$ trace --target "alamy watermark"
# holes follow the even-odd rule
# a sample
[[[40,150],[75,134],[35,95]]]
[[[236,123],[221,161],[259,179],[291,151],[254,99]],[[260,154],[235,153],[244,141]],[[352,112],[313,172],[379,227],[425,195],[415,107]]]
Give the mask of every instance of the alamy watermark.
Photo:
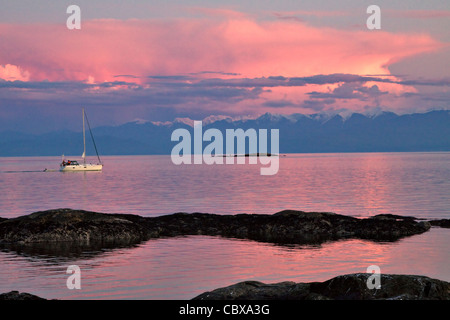
[[[81,29],[81,8],[77,5],[71,5],[66,8],[66,13],[71,15],[66,19],[66,25],[69,30],[77,29],[77,30]],[[369,30],[381,29],[381,8],[377,5],[369,5],[366,10],[366,13],[370,15],[366,21],[366,25]]]
[[[78,265],[71,265],[67,268],[66,272],[67,274],[71,274],[66,281],[66,285],[69,290],[77,289],[81,289],[81,271]]]
[[[187,164],[200,164],[204,163],[209,165],[216,164],[245,164],[247,159],[250,164],[257,164],[259,159],[260,164],[269,166],[261,167],[260,172],[261,175],[275,175],[279,169],[279,129],[270,129],[270,154],[268,151],[268,129],[262,129],[257,130],[250,128],[245,131],[241,128],[235,129],[226,129],[225,138],[225,154],[224,151],[224,137],[221,131],[215,128],[208,129],[203,133],[202,121],[194,121],[193,153],[192,150],[192,141],[191,134],[187,129],[181,128],[175,129],[172,133],[171,140],[180,142],[174,146],[171,153],[172,162],[176,165]],[[249,140],[248,149],[249,153],[246,153],[246,141]],[[204,149],[203,142],[210,142]]]
[[[372,265],[367,268],[366,272],[371,274],[372,275],[368,277],[366,284],[368,289],[372,290],[373,289],[381,289],[381,270],[379,266],[375,265]]]
[[[367,8],[366,12],[367,14],[371,14],[368,18],[366,22],[366,25],[369,30],[373,30],[377,29],[377,30],[381,29],[381,8],[377,5],[371,5]]]
[[[81,29],[81,10],[79,6],[77,5],[71,5],[67,7],[66,13],[71,15],[67,18],[66,23],[66,25],[69,30],[77,29]]]

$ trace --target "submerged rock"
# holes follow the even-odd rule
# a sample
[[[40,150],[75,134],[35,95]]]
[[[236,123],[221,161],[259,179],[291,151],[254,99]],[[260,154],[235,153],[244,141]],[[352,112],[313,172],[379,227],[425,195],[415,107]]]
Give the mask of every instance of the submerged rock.
[[[382,215],[364,219],[324,212],[307,212],[287,210],[276,213],[272,215],[254,214],[223,215],[200,213],[179,213],[156,217],[143,217],[135,215],[119,214],[108,214],[68,209],[59,209],[39,212],[0,222],[0,243],[10,243],[23,244],[39,242],[67,241],[88,243],[101,241],[112,242],[137,242],[153,238],[189,235],[204,235],[230,237],[282,244],[318,244],[327,241],[349,238],[356,238],[377,241],[394,241],[403,237],[421,233],[430,229],[430,223],[422,221],[418,222],[412,217],[402,217],[390,215]]]
[[[371,274],[365,273],[359,273],[357,274],[342,275],[323,282],[300,283],[290,282],[284,282],[272,284],[266,284],[255,281],[248,281],[242,282],[226,287],[203,293],[192,300],[450,300],[450,283],[443,281],[423,276],[411,275],[403,275],[381,274],[381,289],[369,289],[367,286],[367,281]]]

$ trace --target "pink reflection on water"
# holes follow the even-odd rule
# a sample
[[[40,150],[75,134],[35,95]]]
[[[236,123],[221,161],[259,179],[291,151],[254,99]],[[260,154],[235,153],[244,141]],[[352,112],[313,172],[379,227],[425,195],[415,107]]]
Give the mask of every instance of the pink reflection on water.
[[[281,159],[279,174],[272,176],[260,176],[258,166],[241,165],[231,166],[172,166],[169,157],[106,157],[105,171],[98,174],[67,174],[34,172],[0,173],[0,216],[11,217],[52,208],[69,207],[102,212],[132,213],[151,216],[180,211],[231,214],[244,212],[271,214],[284,209],[295,209],[307,211],[327,211],[364,217],[382,213],[409,215],[425,218],[448,218],[450,180],[448,166],[450,153],[419,153],[415,154],[328,154],[291,155]],[[0,252],[0,292],[18,290],[38,294],[48,298],[77,299],[189,299],[205,291],[247,280],[277,282],[289,280],[299,282],[322,281],[341,274],[365,271],[370,264],[378,265],[383,273],[419,274],[450,281],[448,241],[449,237],[448,229],[434,228],[428,232],[391,243],[377,243],[359,240],[349,240],[326,243],[320,246],[278,246],[270,244],[213,237],[192,237],[152,240],[134,248],[106,251],[88,259],[64,259],[44,256],[36,257]],[[55,159],[47,158],[0,159],[0,170],[40,170]],[[69,264],[78,264],[82,271],[82,291],[70,291],[65,286],[66,277],[65,270]]]
[[[412,274],[424,275],[448,281],[450,280],[450,255],[447,249],[448,230],[434,227],[431,231],[392,243],[378,243],[356,239],[325,243],[320,246],[281,246],[251,241],[202,236],[197,236],[151,240],[134,248],[112,250],[87,259],[78,259],[67,261],[60,261],[54,258],[36,257],[32,259],[17,256],[10,254],[0,253],[0,262],[3,266],[0,275],[0,291],[21,290],[51,298],[72,299],[189,299],[203,292],[246,280],[253,280],[271,283],[284,281],[307,282],[327,280],[337,275],[360,272],[365,272],[369,265],[378,265],[383,273]],[[65,270],[69,264],[76,264],[80,266],[82,274],[82,290],[68,290],[65,286],[66,277]]]
[[[65,207],[110,213],[127,213],[152,216],[177,212],[205,212],[221,214],[252,213],[272,214],[286,209],[335,212],[341,214],[365,217],[383,213],[389,213],[427,218],[444,218],[448,216],[450,173],[448,169],[450,153],[359,153],[349,154],[292,154],[280,158],[280,170],[275,176],[260,176],[260,165],[173,165],[169,156],[136,156],[104,157],[105,167],[102,173],[71,174],[31,172],[3,173],[8,170],[40,170],[51,167],[60,158],[52,157],[20,158],[10,159],[0,158],[0,216],[13,217],[41,210]]]

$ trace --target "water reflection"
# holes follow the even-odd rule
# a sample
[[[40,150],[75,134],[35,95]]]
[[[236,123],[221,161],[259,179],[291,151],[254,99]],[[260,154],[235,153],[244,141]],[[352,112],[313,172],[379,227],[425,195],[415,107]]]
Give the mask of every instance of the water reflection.
[[[380,266],[382,273],[418,274],[449,281],[450,277],[449,269],[450,257],[447,247],[448,229],[433,228],[430,232],[400,240],[394,243],[377,243],[358,239],[329,242],[316,246],[290,245],[286,246],[243,240],[204,236],[195,236],[155,239],[144,242],[130,248],[106,250],[85,260],[82,253],[79,258],[66,260],[19,255],[4,251],[0,252],[0,292],[11,290],[25,291],[48,298],[73,299],[189,299],[203,292],[246,280],[254,280],[269,283],[285,281],[306,282],[327,280],[338,275],[365,271],[368,266],[374,264]],[[66,269],[71,264],[79,265],[82,273],[82,290],[68,290],[64,284],[67,278]]]
[[[181,212],[203,212],[223,214],[252,213],[272,214],[285,209],[326,212],[363,217],[386,213],[429,219],[448,218],[450,203],[450,152],[432,153],[314,154],[289,155],[280,159],[280,172],[274,176],[260,176],[258,166],[239,165],[233,166],[173,166],[169,156],[154,156],[104,157],[106,165],[102,173],[64,174],[57,172],[4,172],[9,171],[40,171],[59,161],[57,157],[18,158],[0,158],[0,217],[14,217],[38,211],[56,208],[70,208],[109,213],[127,213],[151,216]],[[253,241],[204,236],[155,239],[139,243],[99,247],[71,246],[70,244],[2,247],[0,251],[0,292],[15,290],[28,292],[48,298],[77,299],[189,299],[203,292],[245,280],[256,280],[270,283],[290,280],[298,282],[323,281],[341,274],[365,271],[368,265],[379,264],[383,273],[420,274],[450,282],[449,229],[433,228],[429,231],[394,242],[384,243],[355,239],[326,242],[319,245],[279,245]],[[66,267],[71,264],[78,264],[82,271],[82,291],[71,291],[66,288]]]
[[[43,242],[19,243],[0,243],[0,252],[19,255],[31,261],[38,261],[49,262],[52,264],[66,264],[72,261],[78,260],[78,261],[95,259],[99,255],[107,253],[112,255],[116,252],[124,252],[159,240],[170,239],[174,239],[178,241],[185,239],[189,240],[198,238],[202,239],[206,237],[212,239],[219,239],[233,241],[239,241],[250,246],[259,244],[278,248],[283,252],[298,252],[304,250],[319,250],[325,246],[330,245],[334,242],[343,242],[359,239],[353,237],[334,239],[314,239],[314,241],[300,241],[295,243],[287,242],[272,242],[255,239],[239,238],[224,236],[192,235],[179,235],[177,236],[166,236],[152,239],[142,240],[86,241],[87,242],[79,241],[75,242],[65,241]],[[368,244],[373,243],[373,246],[394,243],[400,241],[401,237],[394,240],[360,239]]]
[[[0,252],[13,253],[32,260],[47,260],[53,263],[68,263],[68,262],[81,259],[85,260],[94,258],[98,255],[108,252],[110,253],[116,250],[130,249],[138,246],[144,241],[100,241],[78,242],[39,242],[22,244],[24,243],[4,243],[0,244]]]

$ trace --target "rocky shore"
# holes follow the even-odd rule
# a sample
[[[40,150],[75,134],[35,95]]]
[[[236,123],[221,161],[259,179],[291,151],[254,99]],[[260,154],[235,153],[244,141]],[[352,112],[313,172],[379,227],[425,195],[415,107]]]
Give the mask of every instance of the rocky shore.
[[[79,210],[65,209],[52,210],[37,212],[16,218],[0,221],[0,243],[21,243],[54,242],[76,242],[105,241],[130,241],[143,239],[148,237],[148,233],[144,226],[145,219],[139,216],[107,214]]]
[[[125,246],[154,238],[193,235],[204,235],[246,239],[281,244],[318,244],[328,241],[356,238],[374,241],[395,241],[402,238],[425,232],[433,226],[449,228],[449,219],[422,221],[416,218],[387,214],[378,215],[363,219],[326,212],[307,212],[287,210],[270,215],[254,214],[221,215],[202,213],[178,213],[156,217],[147,217],[123,214],[109,214],[69,209],[57,209],[38,212],[12,219],[0,218],[0,246],[21,252],[49,250],[54,254],[64,255],[93,246],[95,249]],[[413,275],[381,275],[381,289],[368,289],[366,283],[370,274],[351,274],[336,277],[324,282],[299,283],[287,282],[269,284],[253,281],[247,281],[201,294],[194,300],[331,300],[366,300],[381,299],[404,300],[450,300],[450,284],[444,281]],[[31,294],[12,291],[0,295],[0,300],[15,300],[42,299]]]
[[[254,281],[245,281],[227,287],[216,289],[210,292],[206,292],[195,297],[191,300],[450,300],[450,282],[430,278],[424,276],[410,275],[380,274],[381,289],[368,289],[367,280],[371,275],[367,273],[358,273],[338,276],[323,282],[298,283],[292,282],[285,282],[270,284]],[[43,298],[27,293],[20,293],[16,290],[6,293],[0,294],[0,300],[44,300]]]
[[[24,244],[42,242],[96,242],[100,241],[111,242],[136,242],[154,238],[190,235],[200,235],[219,236],[260,241],[281,244],[318,244],[328,241],[343,239],[356,238],[377,241],[394,241],[404,237],[422,233],[430,229],[431,225],[428,221],[420,221],[413,217],[407,217],[385,214],[363,219],[326,212],[307,212],[287,210],[276,213],[272,215],[253,214],[222,215],[202,213],[178,213],[156,217],[144,217],[136,215],[118,214],[108,214],[68,209],[58,209],[38,212],[16,218],[0,220],[0,243],[7,243]]]
[[[194,298],[193,300],[450,300],[450,283],[445,281],[438,280],[423,276],[411,275],[381,274],[381,289],[369,289],[367,286],[367,280],[371,275],[367,273],[359,273],[357,274],[342,275],[323,282],[300,283],[290,282],[284,282],[272,284],[266,284],[255,281],[245,281],[227,287],[214,290],[210,292],[206,292]]]
[[[45,299],[40,297],[29,293],[21,293],[17,291],[11,291],[9,292],[0,294],[0,301],[5,300],[47,300]]]

